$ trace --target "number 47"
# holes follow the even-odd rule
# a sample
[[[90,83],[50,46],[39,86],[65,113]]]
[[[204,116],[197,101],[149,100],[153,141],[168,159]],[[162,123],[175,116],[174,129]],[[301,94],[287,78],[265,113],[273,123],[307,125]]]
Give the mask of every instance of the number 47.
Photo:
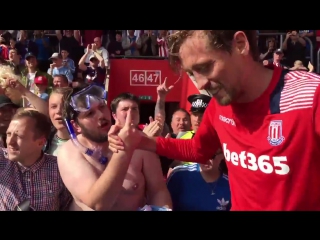
[[[148,82],[154,83],[158,83],[159,77],[160,74],[158,73],[153,73],[155,74],[150,74],[147,79]]]

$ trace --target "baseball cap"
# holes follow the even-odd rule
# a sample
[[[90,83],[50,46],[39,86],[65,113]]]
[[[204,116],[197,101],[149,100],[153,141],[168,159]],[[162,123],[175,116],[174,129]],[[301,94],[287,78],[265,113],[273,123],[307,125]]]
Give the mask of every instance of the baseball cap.
[[[7,105],[12,105],[14,107],[19,108],[19,106],[15,104],[11,101],[11,99],[4,95],[0,95],[0,108],[1,108]]]
[[[35,84],[44,85],[48,85],[48,79],[46,77],[42,76],[37,76],[36,78],[35,76],[34,82]]]
[[[280,49],[276,49],[275,52],[275,53],[279,53],[282,54],[283,53],[282,49],[278,48]]]
[[[50,56],[49,60],[54,59],[60,58],[61,59],[62,58],[61,54],[57,53],[53,53],[51,57]]]
[[[36,57],[32,52],[28,52],[25,56],[25,59],[27,59],[31,57]]]

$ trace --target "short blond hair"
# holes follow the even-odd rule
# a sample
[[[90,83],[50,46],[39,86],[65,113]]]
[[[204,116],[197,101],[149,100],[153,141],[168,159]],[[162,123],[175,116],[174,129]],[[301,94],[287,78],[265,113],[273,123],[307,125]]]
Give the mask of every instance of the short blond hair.
[[[27,109],[29,110],[24,109],[20,111],[19,111],[13,116],[12,120],[16,120],[25,118],[29,118],[33,120],[34,122],[34,137],[37,138],[44,137],[47,139],[49,136],[51,132],[51,122],[49,118],[45,115],[34,109]]]

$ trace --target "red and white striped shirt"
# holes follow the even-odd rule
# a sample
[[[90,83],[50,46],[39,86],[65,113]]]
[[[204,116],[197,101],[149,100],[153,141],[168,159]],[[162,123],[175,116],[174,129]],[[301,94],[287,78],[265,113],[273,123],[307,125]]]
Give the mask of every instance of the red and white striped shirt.
[[[168,48],[166,40],[162,37],[163,38],[160,38],[158,36],[157,41],[159,48],[159,57],[168,57]]]

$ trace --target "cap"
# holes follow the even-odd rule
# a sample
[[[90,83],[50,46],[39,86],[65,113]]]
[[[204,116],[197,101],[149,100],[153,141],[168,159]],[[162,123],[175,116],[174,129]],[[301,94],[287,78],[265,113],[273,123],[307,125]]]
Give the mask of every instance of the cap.
[[[188,98],[189,103],[190,101],[191,107],[190,111],[193,112],[199,112],[204,113],[204,112],[208,105],[211,99],[211,97],[203,94],[196,94],[194,95],[190,95]]]
[[[34,83],[37,84],[44,85],[48,85],[48,79],[46,77],[42,76],[37,76],[36,78],[35,76]]]
[[[11,101],[11,99],[4,95],[0,95],[0,108],[2,108],[4,106],[9,105],[13,105],[13,107],[19,108],[19,106],[15,104]]]
[[[279,48],[280,49],[276,49],[274,53],[278,53],[282,54],[283,52],[283,50]]]
[[[35,57],[36,59],[36,56],[31,52],[29,52],[25,55],[25,59],[27,59],[31,57]]]
[[[89,61],[93,59],[97,59],[95,55],[93,54],[89,57]]]
[[[61,59],[62,58],[61,54],[57,53],[53,53],[51,57],[50,56],[49,60],[54,59],[60,58]]]

